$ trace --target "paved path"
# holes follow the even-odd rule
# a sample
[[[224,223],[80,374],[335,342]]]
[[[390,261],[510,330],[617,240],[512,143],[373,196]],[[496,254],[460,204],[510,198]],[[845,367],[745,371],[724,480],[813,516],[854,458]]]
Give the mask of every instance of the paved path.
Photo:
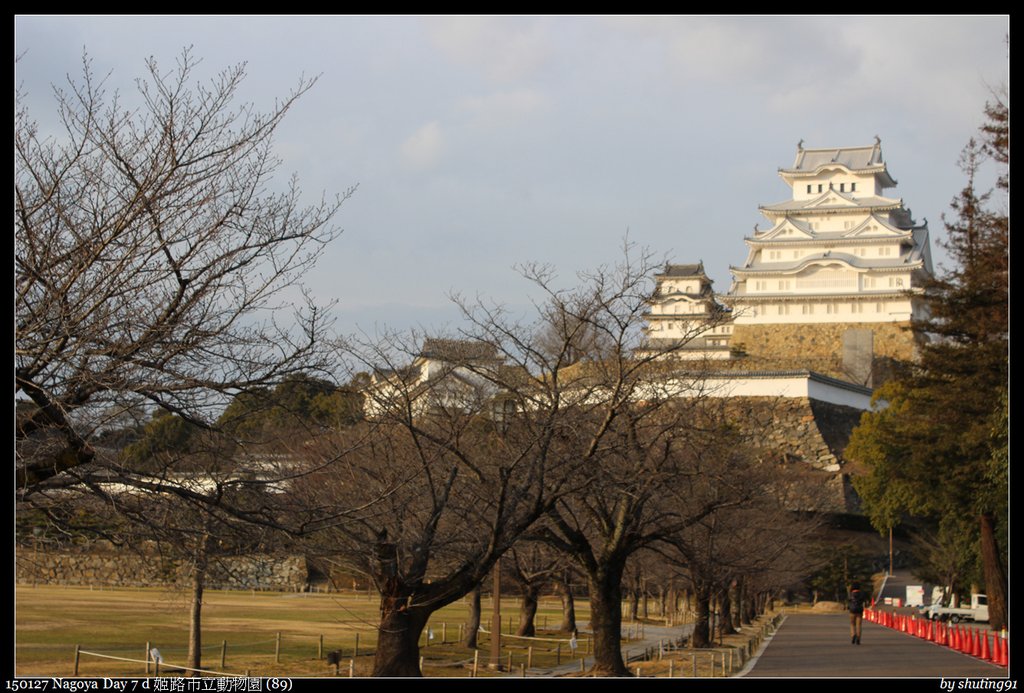
[[[660,642],[676,641],[681,637],[688,637],[692,632],[694,624],[684,624],[672,627],[656,626],[646,623],[643,628],[643,638],[624,642],[622,648],[623,658],[629,668],[629,656],[634,655],[639,655],[645,650],[649,648],[657,649]],[[535,668],[530,670],[531,676],[561,676],[580,672],[580,657],[576,658],[559,666],[546,669]],[[593,656],[586,656],[584,660],[584,667],[588,670],[594,665]],[[581,631],[589,631],[589,623],[582,620],[579,624]],[[629,624],[623,623],[623,630],[624,636],[630,629]],[[589,637],[589,632],[583,637]],[[517,675],[513,671],[512,676]]]
[[[761,652],[740,675],[752,678],[787,677],[830,677],[853,678],[857,677],[918,678],[1007,677],[1007,669],[906,634],[867,621],[863,622],[862,645],[850,644],[848,614],[790,614]]]

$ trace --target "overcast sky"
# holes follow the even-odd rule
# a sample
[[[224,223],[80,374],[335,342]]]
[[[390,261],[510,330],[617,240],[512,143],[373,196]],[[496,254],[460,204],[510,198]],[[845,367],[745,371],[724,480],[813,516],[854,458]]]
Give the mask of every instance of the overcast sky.
[[[757,206],[784,200],[789,191],[776,172],[792,164],[799,139],[809,148],[871,144],[877,134],[897,187],[886,194],[902,198],[919,222],[927,217],[934,242],[943,237],[941,217],[965,180],[956,166],[960,151],[979,126],[990,91],[1008,82],[1007,16],[873,17],[542,16],[488,17],[301,16],[215,17],[20,16],[15,18],[17,75],[33,115],[43,122],[54,112],[50,86],[79,71],[84,48],[98,73],[112,72],[111,83],[128,91],[150,54],[170,68],[184,46],[192,46],[208,74],[240,62],[248,63],[245,96],[266,110],[304,76],[320,75],[317,85],[290,112],[276,139],[284,174],[295,172],[310,199],[360,186],[336,221],[346,230],[305,281],[322,301],[336,300],[340,332],[419,325],[433,330],[456,321],[448,293],[480,294],[522,309],[528,305],[529,287],[512,271],[515,264],[536,261],[554,265],[567,285],[578,271],[616,261],[624,236],[675,263],[703,261],[719,292],[730,288],[730,267],[746,259],[744,240],[756,224],[768,227]]]

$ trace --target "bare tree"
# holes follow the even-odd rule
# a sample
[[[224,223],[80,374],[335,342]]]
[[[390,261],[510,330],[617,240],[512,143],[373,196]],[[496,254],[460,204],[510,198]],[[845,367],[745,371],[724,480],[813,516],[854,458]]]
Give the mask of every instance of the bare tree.
[[[530,533],[566,553],[587,577],[594,642],[594,674],[629,677],[621,651],[623,577],[630,559],[641,551],[655,547],[721,509],[747,502],[747,496],[720,495],[706,490],[716,488],[718,479],[727,473],[721,466],[710,464],[701,441],[710,435],[700,414],[705,399],[684,397],[679,382],[660,370],[656,379],[646,378],[634,385],[630,406],[620,409],[600,455],[592,463],[595,473],[584,492],[561,498],[547,515],[544,524]]]
[[[19,99],[15,125],[15,223],[16,399],[20,403],[16,429],[17,481],[20,494],[31,494],[52,479],[96,459],[95,437],[116,418],[146,405],[175,413],[197,426],[210,427],[231,394],[271,382],[300,369],[326,369],[328,362],[320,337],[329,326],[324,311],[299,290],[299,280],[339,232],[330,222],[349,193],[305,207],[295,179],[275,193],[273,136],[282,119],[315,81],[305,80],[266,113],[236,101],[245,76],[244,65],[227,69],[206,84],[195,81],[196,59],[187,49],[169,72],[150,59],[132,97],[109,92],[85,58],[81,77],[54,91],[61,131],[43,134]]]
[[[719,606],[717,623],[719,636],[735,631],[733,611],[740,608],[739,586],[741,581],[759,586],[763,589],[780,588],[794,583],[809,567],[808,553],[821,522],[821,516],[807,511],[819,508],[826,475],[785,465],[749,445],[746,440],[753,433],[734,430],[704,441],[701,452],[703,459],[701,479],[668,490],[663,500],[671,505],[717,498],[717,506],[695,522],[663,537],[656,548],[666,564],[681,568],[693,591],[696,613],[692,643],[696,648],[712,645],[711,610],[716,601]]]
[[[621,433],[616,421],[625,410],[638,411],[638,374],[655,361],[651,356],[632,364],[632,352],[641,343],[643,319],[651,296],[653,263],[629,248],[617,265],[579,276],[578,286],[562,290],[548,267],[528,266],[522,272],[542,296],[533,323],[512,319],[501,306],[460,301],[468,325],[454,339],[393,338],[351,348],[372,376],[366,391],[368,420],[336,437],[317,440],[316,459],[341,461],[335,477],[309,477],[301,484],[307,507],[353,507],[361,493],[383,498],[354,521],[325,529],[321,541],[352,568],[372,577],[381,594],[381,617],[375,675],[419,676],[418,639],[431,613],[467,594],[487,576],[498,559],[562,498],[585,489],[606,467],[595,463]]]
[[[187,667],[193,671],[201,668],[203,598],[212,570],[227,576],[233,572],[231,558],[256,553],[271,555],[277,533],[272,526],[277,516],[286,514],[271,486],[224,463],[225,446],[218,436],[194,431],[187,441],[179,437],[164,437],[164,441],[182,449],[159,449],[160,441],[148,446],[143,458],[130,450],[114,457],[105,449],[97,462],[65,472],[78,483],[59,486],[43,486],[27,498],[26,505],[68,534],[87,539],[101,536],[128,554],[137,553],[148,563],[160,562],[170,568],[163,577],[169,587],[187,587],[190,596]],[[131,460],[134,468],[131,473],[119,473],[122,460]],[[154,423],[163,425],[168,417],[162,417]]]
[[[536,635],[535,619],[542,591],[561,570],[561,559],[545,546],[531,542],[521,542],[510,549],[511,559],[503,562],[505,573],[510,576],[519,589],[521,597],[520,621],[516,636],[531,637]]]

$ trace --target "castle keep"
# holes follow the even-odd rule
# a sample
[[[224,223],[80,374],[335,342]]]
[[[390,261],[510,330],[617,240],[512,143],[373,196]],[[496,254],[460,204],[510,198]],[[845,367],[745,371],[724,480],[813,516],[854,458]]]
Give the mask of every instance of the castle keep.
[[[887,361],[913,359],[916,345],[908,328],[912,320],[923,317],[922,286],[933,273],[927,223],[916,223],[901,199],[882,194],[896,185],[882,156],[879,139],[873,145],[809,150],[799,143],[793,165],[778,172],[790,189],[790,199],[758,208],[771,225],[744,238],[748,253],[742,264],[731,266],[733,282],[728,294],[714,294],[702,265],[669,265],[656,279],[658,290],[650,310],[648,336],[652,341],[685,340],[687,345],[681,352],[686,358],[743,359],[743,368],[760,370],[805,368],[840,379],[870,386],[884,374]]]

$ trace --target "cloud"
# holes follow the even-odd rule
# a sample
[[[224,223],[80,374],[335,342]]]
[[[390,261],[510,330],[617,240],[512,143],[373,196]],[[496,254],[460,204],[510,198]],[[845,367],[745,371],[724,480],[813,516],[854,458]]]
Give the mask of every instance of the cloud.
[[[502,91],[482,96],[474,96],[463,98],[457,105],[458,109],[468,116],[472,125],[482,129],[491,129],[512,126],[531,116],[543,111],[549,101],[543,93],[532,89],[519,89],[508,91]]]
[[[431,121],[420,128],[402,143],[399,154],[402,165],[408,170],[423,171],[434,168],[441,158],[444,148],[444,138],[440,124],[436,121]]]
[[[457,64],[481,70],[488,79],[498,82],[507,83],[523,79],[534,74],[544,66],[552,51],[547,22],[543,20],[524,18],[500,18],[480,16],[426,18],[427,32],[433,43],[448,59]]]

